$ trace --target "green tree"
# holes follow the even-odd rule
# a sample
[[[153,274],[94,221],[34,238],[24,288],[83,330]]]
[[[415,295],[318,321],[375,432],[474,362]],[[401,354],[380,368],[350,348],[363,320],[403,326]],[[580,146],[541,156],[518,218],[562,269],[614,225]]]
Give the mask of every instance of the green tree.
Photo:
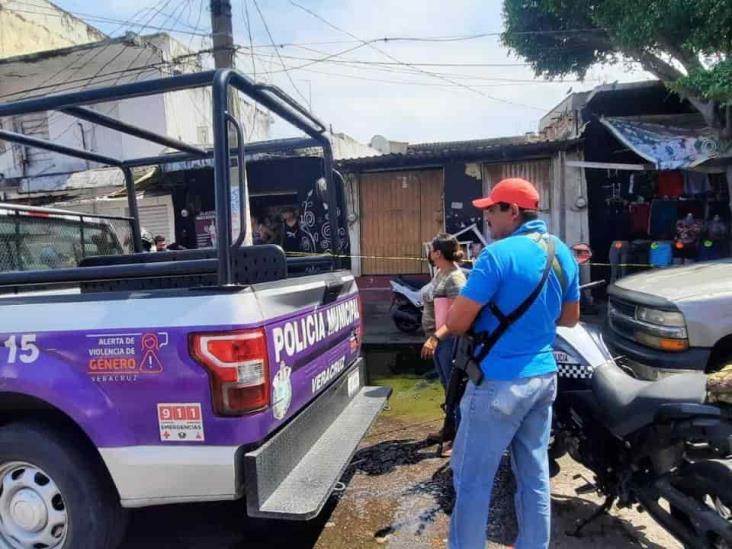
[[[538,77],[553,78],[572,75],[582,79],[593,64],[609,64],[632,60],[664,82],[670,89],[689,100],[711,126],[720,130],[725,137],[732,137],[732,0],[504,0],[505,30],[501,39],[510,50],[529,61]]]

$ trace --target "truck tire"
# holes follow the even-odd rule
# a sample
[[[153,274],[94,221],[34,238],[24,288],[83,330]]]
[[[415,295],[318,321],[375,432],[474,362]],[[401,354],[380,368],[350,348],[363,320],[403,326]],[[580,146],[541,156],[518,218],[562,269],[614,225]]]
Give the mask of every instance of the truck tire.
[[[120,505],[116,491],[100,462],[88,452],[73,433],[57,429],[32,421],[8,423],[0,428],[0,545],[15,548],[74,549],[80,548],[113,549],[120,545],[126,527],[127,515]]]

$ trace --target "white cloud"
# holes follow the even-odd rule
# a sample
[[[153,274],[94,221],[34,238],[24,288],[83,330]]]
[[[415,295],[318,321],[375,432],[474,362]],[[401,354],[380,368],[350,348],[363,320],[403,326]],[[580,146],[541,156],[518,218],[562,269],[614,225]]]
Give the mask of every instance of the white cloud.
[[[290,76],[305,97],[312,95],[312,109],[324,121],[364,142],[377,132],[393,139],[415,142],[467,139],[521,134],[536,129],[539,118],[565,96],[570,87],[575,91],[591,88],[601,81],[630,81],[648,78],[641,70],[629,71],[622,66],[593,69],[585,83],[543,83],[535,79],[528,66],[483,67],[413,67],[394,65],[357,65],[321,62],[306,68],[290,71]],[[335,25],[363,39],[391,36],[452,36],[501,31],[503,25],[500,0],[296,0]],[[291,58],[319,58],[359,44],[284,0],[257,0],[276,42],[298,44],[329,41],[344,41],[349,43],[280,48],[284,63],[294,68],[309,61]],[[377,43],[376,47],[401,61],[410,63],[515,64],[523,60],[512,58],[496,36],[476,40],[453,42],[401,42]],[[256,48],[255,62],[259,77],[265,77],[299,99],[272,48]],[[122,18],[152,4],[153,0],[113,2],[114,16],[87,0],[58,0],[61,6],[68,9]],[[395,62],[367,46],[330,61]],[[254,44],[266,46],[270,41],[252,0],[248,0]],[[248,46],[242,0],[232,0],[236,42]],[[201,7],[206,7],[209,0],[174,0],[167,8],[168,13],[179,2],[189,2],[182,21],[193,26]],[[238,62],[242,70],[250,71],[251,63],[248,52],[242,52]],[[275,135],[288,134],[285,123],[277,123],[274,130]],[[207,8],[201,21],[208,28]],[[472,91],[445,79],[474,87]],[[440,73],[442,77],[431,76],[427,72]]]

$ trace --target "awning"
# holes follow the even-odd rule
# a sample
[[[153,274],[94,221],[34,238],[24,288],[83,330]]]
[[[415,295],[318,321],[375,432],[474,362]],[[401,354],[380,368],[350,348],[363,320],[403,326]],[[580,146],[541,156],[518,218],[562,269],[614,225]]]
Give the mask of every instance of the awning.
[[[689,169],[714,160],[728,159],[732,164],[732,141],[722,141],[713,129],[705,126],[700,116],[694,115],[632,117],[612,117],[602,118],[601,122],[612,132],[614,136],[637,154],[652,163],[658,169]]]
[[[93,190],[102,191],[118,187],[125,188],[125,178],[121,169],[117,167],[105,167],[75,172],[65,175],[57,175],[51,179],[54,184],[50,185],[37,184],[39,180],[43,180],[44,176],[35,176],[19,179],[19,189],[21,193],[63,192],[67,193],[77,191],[89,191]],[[156,166],[147,166],[132,169],[133,178],[136,186],[154,179],[160,169]]]

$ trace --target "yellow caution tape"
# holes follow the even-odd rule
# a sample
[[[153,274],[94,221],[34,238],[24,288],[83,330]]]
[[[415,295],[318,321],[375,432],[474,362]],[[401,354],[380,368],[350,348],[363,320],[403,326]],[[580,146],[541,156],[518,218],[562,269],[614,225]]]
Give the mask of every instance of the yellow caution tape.
[[[328,257],[342,259],[361,259],[380,260],[403,261],[410,261],[429,262],[426,258],[422,257],[402,256],[385,256],[367,255],[345,254],[334,254],[330,252],[320,253],[294,252],[287,252],[286,255],[296,257]],[[620,263],[616,264],[595,262],[589,262],[582,265],[601,267],[622,267],[645,268],[654,268],[655,266],[650,264],[630,263]],[[476,260],[463,260],[462,263],[474,263]]]

